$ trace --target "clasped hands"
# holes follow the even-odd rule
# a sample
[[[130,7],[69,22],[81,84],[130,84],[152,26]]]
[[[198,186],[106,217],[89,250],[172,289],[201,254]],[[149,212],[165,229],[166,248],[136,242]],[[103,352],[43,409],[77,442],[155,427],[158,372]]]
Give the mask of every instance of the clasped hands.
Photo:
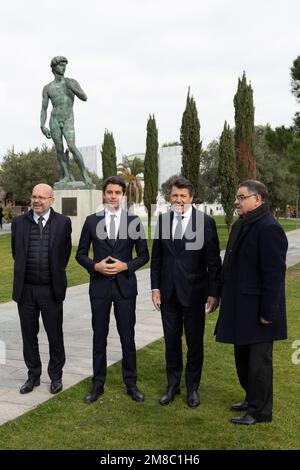
[[[114,276],[123,271],[127,270],[128,268],[127,263],[125,263],[111,256],[109,256],[94,265],[94,267],[95,271],[99,272],[104,275],[107,276]]]

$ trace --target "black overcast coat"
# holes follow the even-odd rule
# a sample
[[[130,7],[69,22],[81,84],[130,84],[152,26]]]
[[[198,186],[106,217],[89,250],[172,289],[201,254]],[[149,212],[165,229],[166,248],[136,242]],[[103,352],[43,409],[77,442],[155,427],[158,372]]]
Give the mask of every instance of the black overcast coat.
[[[286,236],[282,228],[269,212],[253,224],[244,236],[240,240],[228,274],[225,279],[222,291],[220,312],[216,330],[216,341],[241,345],[287,339],[287,327],[285,297],[285,286],[286,256],[288,244]],[[260,317],[273,322],[267,325],[261,324]]]

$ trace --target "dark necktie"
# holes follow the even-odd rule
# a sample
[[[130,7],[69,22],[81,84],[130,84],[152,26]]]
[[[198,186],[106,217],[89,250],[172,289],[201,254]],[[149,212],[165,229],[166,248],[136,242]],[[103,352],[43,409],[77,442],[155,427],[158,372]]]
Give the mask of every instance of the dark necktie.
[[[183,217],[180,215],[176,215],[177,223],[174,234],[174,244],[177,251],[180,251],[182,247],[182,221]]]
[[[110,237],[109,237],[111,245],[114,245],[116,240],[116,228],[115,219],[116,215],[110,215]]]
[[[43,228],[43,223],[44,217],[42,216],[41,215],[38,219],[38,225],[40,234],[40,238],[42,238]]]

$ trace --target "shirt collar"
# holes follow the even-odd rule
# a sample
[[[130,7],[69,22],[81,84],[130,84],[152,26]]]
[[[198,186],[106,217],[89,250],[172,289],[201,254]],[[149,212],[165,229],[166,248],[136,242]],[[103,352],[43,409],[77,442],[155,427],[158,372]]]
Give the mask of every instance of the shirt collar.
[[[192,206],[190,206],[188,210],[181,215],[185,218],[190,218],[192,211]]]
[[[36,223],[38,223],[38,219],[42,216],[44,219],[46,224],[50,216],[50,207],[49,210],[44,214],[42,214],[44,215],[38,214],[33,211],[33,218]]]
[[[190,206],[188,210],[182,214],[179,214],[174,211],[175,218],[176,217],[177,217],[181,215],[183,219],[184,218],[189,219],[191,215],[192,211],[192,206]]]
[[[105,211],[105,215],[112,216],[110,215],[114,215],[118,218],[120,218],[122,210],[120,207],[117,211],[114,212],[110,211],[106,206]]]

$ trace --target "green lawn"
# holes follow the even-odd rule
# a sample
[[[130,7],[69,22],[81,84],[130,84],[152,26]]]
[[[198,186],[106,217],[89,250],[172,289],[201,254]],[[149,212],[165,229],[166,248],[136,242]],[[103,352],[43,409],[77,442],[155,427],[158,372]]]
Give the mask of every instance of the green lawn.
[[[13,261],[11,256],[10,241],[10,234],[0,235],[0,303],[11,300],[12,284],[12,280],[13,276],[12,272],[13,266]],[[89,282],[88,273],[76,262],[75,257],[77,247],[73,247],[71,257],[67,268],[68,284],[69,287]],[[226,226],[224,223],[224,216],[215,216],[220,244],[221,249],[225,249],[228,237],[228,231]],[[296,222],[292,219],[279,219],[285,231],[288,231],[296,229]],[[152,240],[148,240],[149,251],[151,255],[152,244]],[[150,262],[142,268],[147,268],[150,266]]]
[[[146,396],[146,401],[142,404],[133,402],[125,393],[121,378],[121,368],[119,363],[109,368],[105,393],[94,405],[85,405],[82,400],[90,385],[90,380],[86,380],[67,390],[23,416],[0,427],[0,449],[101,449],[105,450],[124,449],[171,449],[175,450],[226,449],[298,449],[300,437],[299,425],[300,419],[299,373],[300,365],[292,365],[291,358],[293,341],[300,338],[300,292],[299,288],[300,276],[300,264],[288,270],[287,281],[287,302],[289,325],[289,340],[276,343],[274,353],[274,418],[272,424],[259,424],[247,427],[232,425],[229,421],[233,414],[229,409],[230,404],[243,398],[243,394],[239,386],[234,368],[232,346],[215,343],[213,336],[216,314],[208,315],[205,339],[205,361],[201,386],[201,406],[196,409],[189,409],[185,402],[185,390],[182,384],[182,393],[170,406],[162,407],[157,402],[165,387],[164,356],[163,341],[157,341],[138,352],[139,384]]]

